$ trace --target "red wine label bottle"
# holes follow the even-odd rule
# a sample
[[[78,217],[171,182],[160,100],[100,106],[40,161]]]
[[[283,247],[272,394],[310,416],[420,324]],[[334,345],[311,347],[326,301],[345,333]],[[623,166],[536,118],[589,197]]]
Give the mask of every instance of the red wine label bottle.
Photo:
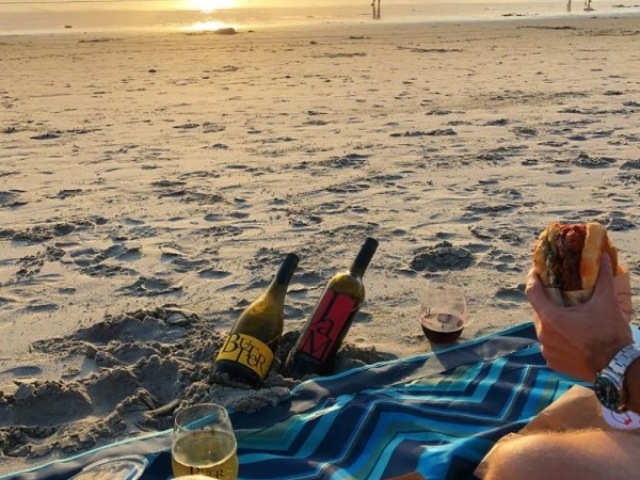
[[[337,352],[352,323],[355,316],[365,297],[365,290],[362,278],[366,269],[378,246],[378,242],[372,238],[367,238],[348,271],[339,273],[332,277],[325,288],[311,318],[307,321],[299,338],[289,353],[284,366],[283,374],[296,378],[311,374],[329,374],[334,368]]]
[[[299,352],[306,354],[320,362],[326,361],[331,352],[332,348],[338,341],[340,335],[344,330],[357,305],[354,299],[347,295],[328,289],[325,292],[319,303],[318,307],[310,322],[308,329],[302,334],[302,338],[300,342]]]

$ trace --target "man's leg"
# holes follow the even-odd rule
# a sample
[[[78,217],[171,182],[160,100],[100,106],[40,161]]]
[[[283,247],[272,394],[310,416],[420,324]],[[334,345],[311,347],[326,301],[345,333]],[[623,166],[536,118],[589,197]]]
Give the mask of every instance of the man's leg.
[[[585,430],[576,432],[530,434],[505,443],[497,449],[491,459],[485,480],[544,480],[567,479],[594,480],[627,480],[640,478],[640,435],[626,432],[607,432],[596,430]]]

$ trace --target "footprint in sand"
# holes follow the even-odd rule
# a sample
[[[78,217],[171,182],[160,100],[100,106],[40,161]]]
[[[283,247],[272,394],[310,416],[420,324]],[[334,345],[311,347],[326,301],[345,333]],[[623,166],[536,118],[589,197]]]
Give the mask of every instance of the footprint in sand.
[[[91,401],[86,391],[80,386],[74,384],[70,385],[60,382],[37,382],[20,385],[13,397],[15,402],[13,409],[13,421],[17,424],[29,426],[54,426],[63,424],[83,418],[90,414],[92,410]]]
[[[12,208],[22,206],[27,204],[29,202],[20,200],[20,194],[25,192],[20,190],[11,190],[9,191],[0,191],[0,208]]]
[[[111,369],[105,369],[92,379],[87,388],[88,393],[93,402],[93,406],[96,413],[100,415],[111,411],[121,402],[126,398],[134,393],[138,387],[138,383],[134,374],[128,368],[113,368]]]
[[[198,276],[209,279],[214,279],[216,280],[225,278],[231,275],[231,273],[227,271],[218,270],[210,268],[206,268],[197,271]]]
[[[472,266],[475,260],[473,254],[467,249],[462,247],[458,247],[447,241],[444,241],[433,246],[425,247],[418,250],[411,262],[411,269],[418,271],[427,271],[432,272],[448,270],[461,270],[466,269]]]
[[[141,246],[134,244],[130,245],[122,244],[115,244],[102,251],[91,248],[81,248],[72,250],[68,253],[74,263],[81,268],[81,272],[87,275],[102,277],[108,277],[116,275],[134,275],[138,273],[134,270],[110,263],[105,263],[106,260],[115,260],[125,262],[133,262],[142,258]]]
[[[43,370],[37,366],[33,366],[23,365],[19,367],[10,368],[0,372],[0,386],[5,380],[8,381],[20,380],[25,381],[37,377],[43,373]]]
[[[503,308],[513,306],[518,306],[526,302],[526,298],[524,294],[524,285],[512,288],[501,288],[495,293],[495,298],[501,302],[497,304]]]

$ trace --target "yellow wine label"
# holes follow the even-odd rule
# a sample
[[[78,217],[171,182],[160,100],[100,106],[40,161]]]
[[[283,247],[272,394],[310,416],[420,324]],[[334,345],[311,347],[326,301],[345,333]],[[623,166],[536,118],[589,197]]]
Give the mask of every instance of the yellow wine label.
[[[251,369],[263,379],[265,378],[271,366],[274,356],[269,346],[257,339],[251,336],[242,334],[231,334],[227,339],[218,354],[216,360],[227,360],[235,362],[245,366]]]

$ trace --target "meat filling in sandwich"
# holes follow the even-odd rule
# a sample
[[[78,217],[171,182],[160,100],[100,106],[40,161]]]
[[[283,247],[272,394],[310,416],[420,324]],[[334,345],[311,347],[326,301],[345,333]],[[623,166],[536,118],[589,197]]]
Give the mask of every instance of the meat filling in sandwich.
[[[582,288],[581,267],[582,252],[585,244],[587,230],[584,224],[571,224],[561,226],[555,233],[554,238],[547,237],[547,244],[548,254],[546,260],[550,283],[552,287],[556,287],[566,291],[578,290]]]

